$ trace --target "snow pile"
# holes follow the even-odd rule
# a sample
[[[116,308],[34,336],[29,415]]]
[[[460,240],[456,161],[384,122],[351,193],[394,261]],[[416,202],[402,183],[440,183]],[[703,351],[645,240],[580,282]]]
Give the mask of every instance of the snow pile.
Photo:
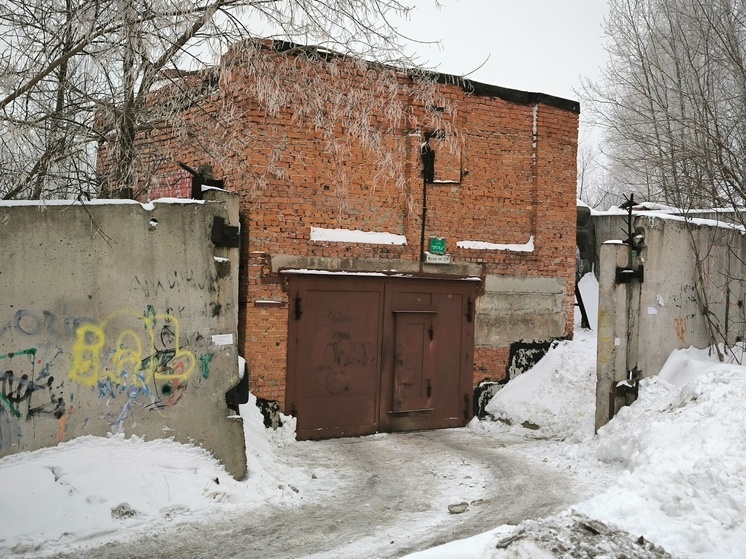
[[[598,300],[599,294],[598,281],[593,272],[586,273],[579,281],[578,285],[588,318],[590,327],[593,332],[597,332],[598,316]],[[579,329],[579,316],[576,316],[576,333]],[[580,310],[576,308],[576,315],[580,314]]]
[[[485,409],[494,418],[504,423],[536,429],[536,435],[547,438],[582,440],[594,436],[596,342],[594,333],[587,330],[577,329],[574,340],[556,343],[540,361],[529,371],[513,379],[495,395]]]
[[[283,447],[295,441],[295,433],[296,419],[292,417],[281,414],[282,426],[275,430],[264,428],[263,417],[256,405],[256,397],[250,393],[248,402],[239,407],[244,423],[244,430],[247,455],[248,474],[247,479],[251,481],[257,491],[267,487],[274,488],[278,479],[292,479],[296,475],[294,470],[277,460],[274,449]]]
[[[580,279],[579,286],[592,330],[580,328],[580,311],[576,308],[574,340],[555,343],[547,353],[532,369],[513,379],[495,395],[485,409],[492,418],[509,425],[516,426],[514,430],[534,429],[537,437],[574,441],[586,440],[594,435],[596,367],[596,330],[598,311],[598,281],[593,273],[587,273]],[[500,428],[485,422],[473,421],[470,427],[481,429],[492,430]]]
[[[626,531],[642,546],[630,557],[667,556],[661,549],[647,549],[649,541],[675,556],[696,559],[723,559],[743,556],[746,548],[746,366],[718,363],[715,351],[690,348],[673,352],[658,376],[641,381],[639,400],[623,410],[593,438],[585,435],[592,433],[595,390],[595,343],[579,328],[574,341],[557,344],[534,368],[508,383],[486,407],[493,416],[516,425],[539,426],[536,434],[567,439],[556,447],[554,453],[584,461],[593,454],[604,464],[619,464],[626,470],[611,486],[595,497],[573,507],[573,512]],[[419,558],[452,557],[526,557],[558,557],[550,543],[542,544],[542,527],[555,525],[562,516],[537,521],[527,521],[516,527],[503,526],[483,535],[415,555]],[[499,431],[498,423],[485,421],[472,423],[473,428]],[[607,551],[619,552],[619,541],[609,542]],[[496,550],[501,541],[507,545]],[[510,427],[514,433],[522,427]]]
[[[413,555],[419,559],[448,558],[548,558],[565,557],[592,550],[591,556],[668,557],[685,557],[693,559],[720,559],[743,557],[746,546],[746,367],[734,364],[719,364],[712,351],[692,349],[674,351],[658,376],[641,381],[639,400],[624,409],[594,437],[575,444],[562,442],[555,452],[584,459],[593,452],[603,463],[620,464],[626,471],[602,493],[556,517],[526,521],[516,526],[502,526],[484,534]],[[487,410],[510,421],[534,423],[548,434],[586,433],[588,417],[575,424],[566,408],[578,411],[588,405],[573,392],[587,390],[588,364],[571,356],[575,350],[589,359],[592,352],[581,349],[590,343],[579,330],[575,341],[557,345],[530,371],[511,381],[489,404]],[[490,430],[495,423],[484,421],[474,427]],[[566,554],[561,546],[573,542]],[[559,414],[552,422],[552,410]]]
[[[746,367],[726,364],[714,364],[706,351],[687,350],[673,353],[660,375],[641,382],[640,399],[633,405],[623,409],[599,434],[598,458],[607,461],[619,461],[628,469],[608,491],[575,507],[585,514],[612,523],[661,545],[672,554],[701,558],[740,557],[746,546]]]
[[[670,555],[654,544],[643,539],[634,539],[628,534],[614,529],[599,521],[591,519],[576,512],[565,512],[550,518],[539,520],[527,520],[516,526],[504,525],[488,532],[467,539],[454,541],[432,549],[409,555],[402,559],[549,559],[586,558],[609,559],[613,558],[656,559],[671,559]]]
[[[157,518],[168,520],[210,508],[217,502],[239,502],[244,499],[238,489],[239,483],[232,479],[207,451],[166,440],[146,442],[136,437],[126,439],[119,434],[108,438],[85,436],[58,446],[29,453],[20,453],[3,459],[1,471],[4,480],[23,480],[23,483],[6,483],[4,489],[0,530],[1,546],[17,551],[31,550],[38,541],[66,543],[69,533],[75,533],[75,540],[88,540],[97,536],[116,534],[125,522],[130,528],[147,525]]]
[[[149,441],[136,437],[126,439],[121,434],[108,437],[84,436],[54,447],[4,457],[0,462],[0,477],[5,480],[0,516],[0,554],[52,553],[75,546],[116,538],[127,539],[164,524],[199,519],[214,512],[257,506],[269,500],[276,502],[292,502],[308,476],[276,460],[273,445],[284,445],[294,433],[292,422],[274,434],[272,443],[266,437],[261,415],[252,396],[250,402],[241,407],[249,458],[249,474],[245,482],[235,481],[212,455],[203,449],[165,439]]]

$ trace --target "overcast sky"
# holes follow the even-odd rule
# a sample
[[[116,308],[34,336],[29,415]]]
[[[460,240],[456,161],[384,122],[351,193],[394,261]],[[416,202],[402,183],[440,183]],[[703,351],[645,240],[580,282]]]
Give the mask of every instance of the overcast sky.
[[[441,72],[460,75],[470,72],[484,63],[483,67],[469,76],[473,80],[500,86],[548,94],[578,100],[578,95],[573,91],[579,87],[581,75],[596,78],[605,59],[602,43],[601,22],[607,8],[607,0],[441,0],[442,8],[436,9],[434,0],[418,0],[410,21],[402,25],[402,31],[418,39],[429,40],[440,39],[440,46],[415,46],[417,53]]]

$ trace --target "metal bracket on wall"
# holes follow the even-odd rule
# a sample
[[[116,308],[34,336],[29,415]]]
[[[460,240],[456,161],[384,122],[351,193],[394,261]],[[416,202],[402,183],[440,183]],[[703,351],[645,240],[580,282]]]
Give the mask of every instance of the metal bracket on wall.
[[[640,267],[637,269],[616,267],[616,277],[615,281],[617,284],[624,283],[629,283],[637,279],[640,283],[644,283],[644,266],[638,266]]]
[[[218,216],[214,216],[211,232],[211,240],[216,247],[235,248],[239,248],[239,227],[235,226],[231,226],[227,224],[224,218]]]

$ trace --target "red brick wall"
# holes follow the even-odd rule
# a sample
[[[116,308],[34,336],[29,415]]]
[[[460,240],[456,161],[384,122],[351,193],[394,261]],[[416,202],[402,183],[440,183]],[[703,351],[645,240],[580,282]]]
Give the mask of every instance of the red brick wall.
[[[342,189],[337,178],[340,162],[329,155],[323,135],[295,122],[291,109],[271,117],[250,98],[233,97],[234,117],[230,126],[215,127],[211,115],[220,110],[226,101],[218,94],[186,112],[186,119],[203,126],[204,137],[186,141],[183,135],[177,139],[160,130],[142,141],[159,146],[158,155],[171,161],[162,166],[154,184],[161,185],[176,172],[176,160],[196,168],[203,163],[212,163],[217,177],[225,178],[227,189],[240,192],[244,247],[241,279],[240,350],[249,363],[251,389],[257,396],[284,402],[286,362],[288,307],[280,278],[267,276],[267,256],[273,254],[360,258],[419,260],[422,188],[420,147],[423,137],[414,134],[411,119],[385,134],[385,146],[400,160],[403,183],[389,178],[373,181],[377,169],[373,155],[354,141],[341,164],[347,179]],[[577,113],[545,103],[525,104],[496,97],[469,94],[458,85],[443,85],[441,90],[454,110],[448,121],[458,133],[457,149],[453,154],[436,141],[436,178],[455,179],[459,168],[464,172],[461,184],[429,184],[426,236],[444,236],[454,262],[482,263],[486,274],[556,277],[567,286],[563,306],[566,316],[566,335],[572,335],[575,259]],[[315,242],[310,241],[311,226],[385,232],[407,236],[407,246],[393,246]],[[504,379],[509,347],[475,349],[474,382]],[[535,252],[481,251],[456,248],[457,240],[475,240],[506,244],[524,244],[534,235]],[[233,80],[226,90],[241,93],[241,81],[250,79],[234,68],[222,83]],[[424,107],[414,107],[413,118],[423,121]],[[221,143],[233,146],[213,160]],[[339,86],[354,87],[354,76]],[[238,141],[245,130],[246,142]]]
[[[474,349],[474,384],[475,388],[480,382],[486,381],[499,382],[507,379],[507,368],[509,364],[510,347],[489,348],[479,347]]]

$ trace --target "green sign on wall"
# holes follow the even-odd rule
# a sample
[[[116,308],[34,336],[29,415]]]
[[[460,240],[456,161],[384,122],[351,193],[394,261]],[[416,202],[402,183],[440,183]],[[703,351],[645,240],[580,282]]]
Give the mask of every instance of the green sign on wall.
[[[446,253],[446,239],[442,237],[429,237],[429,245],[428,252],[435,254],[442,255]]]

